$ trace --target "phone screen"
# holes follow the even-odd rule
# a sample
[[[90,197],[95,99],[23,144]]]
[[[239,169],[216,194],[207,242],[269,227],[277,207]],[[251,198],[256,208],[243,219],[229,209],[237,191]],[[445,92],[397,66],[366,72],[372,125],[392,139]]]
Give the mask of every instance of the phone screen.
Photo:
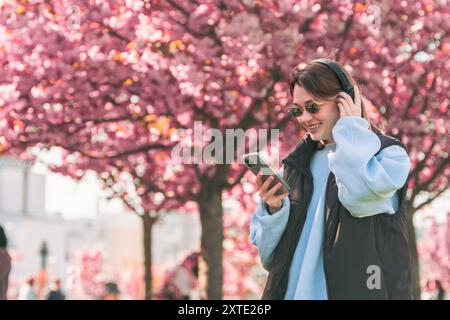
[[[274,179],[271,184],[270,189],[278,183],[282,183],[282,187],[275,194],[280,194],[289,193],[290,189],[289,185],[275,172],[259,153],[252,153],[250,154],[244,155],[244,162],[249,169],[256,175],[261,171],[262,173],[262,180],[264,181],[271,176],[274,176]]]

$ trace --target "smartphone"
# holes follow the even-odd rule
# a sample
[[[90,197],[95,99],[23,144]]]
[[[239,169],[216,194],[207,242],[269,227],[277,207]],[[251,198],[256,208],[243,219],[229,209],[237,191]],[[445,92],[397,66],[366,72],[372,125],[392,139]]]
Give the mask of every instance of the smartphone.
[[[286,194],[290,192],[290,188],[287,182],[281,177],[277,173],[277,172],[272,169],[268,163],[262,156],[259,152],[246,154],[243,157],[244,164],[256,175],[262,170],[262,178],[263,182],[271,176],[274,176],[274,179],[269,187],[270,190],[273,187],[278,183],[281,183],[281,187],[276,191],[275,195]]]

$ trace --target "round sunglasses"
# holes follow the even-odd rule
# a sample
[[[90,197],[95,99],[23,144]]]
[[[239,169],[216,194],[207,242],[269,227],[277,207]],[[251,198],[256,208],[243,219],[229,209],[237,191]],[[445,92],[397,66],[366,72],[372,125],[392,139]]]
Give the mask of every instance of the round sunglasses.
[[[294,103],[290,106],[289,111],[290,115],[296,118],[302,116],[304,112],[303,107],[299,106],[299,105]],[[317,113],[320,109],[321,105],[323,105],[323,101],[322,103],[312,102],[310,102],[305,105],[305,108],[307,112],[312,114]]]

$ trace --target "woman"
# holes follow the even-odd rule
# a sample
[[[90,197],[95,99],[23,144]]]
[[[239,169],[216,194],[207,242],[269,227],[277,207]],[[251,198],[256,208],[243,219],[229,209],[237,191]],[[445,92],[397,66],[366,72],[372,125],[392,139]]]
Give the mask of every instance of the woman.
[[[8,253],[7,248],[7,239],[4,230],[0,225],[0,300],[7,300],[8,279],[11,267],[11,259]]]
[[[275,195],[279,185],[269,189],[271,178],[263,183],[260,174],[256,179],[261,200],[252,217],[250,228],[251,240],[258,248],[263,266],[269,273],[262,299],[411,299],[410,255],[405,220],[404,203],[410,164],[406,150],[400,141],[385,135],[371,125],[358,87],[350,75],[337,62],[321,59],[293,69],[290,90],[293,100],[290,111],[307,133],[295,150],[283,161],[282,175],[291,187],[290,195]]]

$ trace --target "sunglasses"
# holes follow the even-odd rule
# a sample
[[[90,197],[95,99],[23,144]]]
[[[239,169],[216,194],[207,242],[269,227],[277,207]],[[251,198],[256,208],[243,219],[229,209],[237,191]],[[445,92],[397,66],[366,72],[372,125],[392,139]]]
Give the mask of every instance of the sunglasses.
[[[289,114],[294,117],[298,117],[302,116],[304,112],[303,107],[302,107],[297,104],[292,104],[290,108],[289,109]],[[323,103],[310,102],[305,105],[305,108],[307,112],[312,114],[317,113],[320,109],[320,108]]]

